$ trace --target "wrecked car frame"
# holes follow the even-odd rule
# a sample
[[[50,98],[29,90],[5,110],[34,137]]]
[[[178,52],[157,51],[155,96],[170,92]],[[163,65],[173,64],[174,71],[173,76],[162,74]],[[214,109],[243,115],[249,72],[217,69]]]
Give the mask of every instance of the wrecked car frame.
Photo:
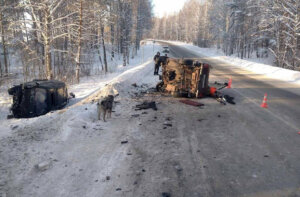
[[[210,68],[210,65],[202,62],[198,59],[184,59],[166,58],[162,65],[162,71],[161,82],[157,84],[157,90],[160,91],[167,92],[171,94],[176,97],[192,97],[201,98],[206,96],[210,94],[210,89],[208,84]]]
[[[21,84],[13,87],[8,90],[8,93],[13,96],[13,103],[11,109],[12,115],[8,116],[8,118],[29,118],[38,116],[43,115],[53,110],[56,110],[64,107],[68,102],[68,93],[67,88],[64,82],[53,80],[33,80],[33,81]]]

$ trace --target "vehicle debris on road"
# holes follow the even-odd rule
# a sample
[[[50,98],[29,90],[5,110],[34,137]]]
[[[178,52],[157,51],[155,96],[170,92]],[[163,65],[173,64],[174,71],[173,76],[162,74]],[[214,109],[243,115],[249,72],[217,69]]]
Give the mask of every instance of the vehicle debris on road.
[[[213,86],[209,86],[209,76],[211,65],[204,63],[199,59],[183,59],[167,58],[166,63],[162,65],[162,76],[160,76],[162,81],[158,83],[156,87],[157,91],[165,92],[169,93],[175,97],[201,98],[208,97],[206,96],[212,97],[222,104],[226,105],[227,102],[231,104],[236,104],[233,100],[235,98],[228,95],[224,95],[219,91],[229,86],[231,82],[229,83],[223,83],[215,82]],[[189,105],[198,106],[203,106],[200,104],[192,101],[186,100],[179,101]]]
[[[197,107],[204,106],[204,104],[197,102],[189,100],[180,100],[179,102],[189,105]]]
[[[231,103],[229,104],[235,105],[236,103],[234,101],[234,97],[232,97],[228,95],[223,95],[223,94],[219,92],[215,92],[215,94],[211,96],[213,97],[219,102],[224,105],[226,105],[226,103]]]
[[[40,171],[44,171],[50,168],[51,162],[49,161],[45,161],[36,165],[35,166],[36,169]]]
[[[125,141],[121,141],[121,144],[125,144],[129,142],[126,140]]]
[[[171,194],[167,192],[163,192],[162,195],[162,197],[171,197]]]
[[[136,105],[136,109],[134,110],[140,110],[149,109],[151,108],[156,111],[157,109],[156,103],[155,101],[147,102],[149,101],[145,101],[141,104]]]

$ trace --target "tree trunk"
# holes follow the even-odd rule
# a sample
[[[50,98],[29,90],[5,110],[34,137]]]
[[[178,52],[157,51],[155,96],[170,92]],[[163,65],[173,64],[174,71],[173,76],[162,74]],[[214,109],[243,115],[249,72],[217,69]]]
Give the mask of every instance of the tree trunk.
[[[79,27],[79,31],[78,42],[78,46],[76,60],[76,73],[75,71],[76,82],[79,83],[80,81],[80,68],[81,64],[80,66],[81,58],[81,48],[82,32],[82,15],[83,9],[82,5],[83,1],[82,3],[83,0],[80,0],[80,10]]]
[[[3,73],[2,72],[2,68],[1,59],[0,62],[0,77],[2,77]]]
[[[45,31],[44,40],[45,44],[44,51],[45,60],[46,74],[47,79],[51,80],[52,78],[53,80],[53,74],[51,62],[51,53],[50,36],[50,21],[51,23],[50,13],[48,9],[45,12]]]
[[[126,65],[126,61],[127,63],[126,58],[126,54],[124,50],[123,55],[123,65],[125,68]]]
[[[3,23],[4,25],[3,21],[4,19],[1,11],[0,16],[1,30],[2,38],[3,52],[4,56],[4,60],[5,74],[8,75],[8,66],[7,55],[8,55],[6,47],[5,33]]]
[[[114,49],[115,39],[114,40],[115,32],[114,24],[111,20],[110,28],[111,44],[111,60],[113,60],[115,55]],[[111,1],[110,8],[110,17],[112,20],[112,8],[113,4]],[[102,66],[103,68],[103,65]]]
[[[105,68],[105,73],[109,72],[108,71],[107,61],[106,50],[104,36],[104,26],[103,28],[102,24],[100,24],[101,34],[102,43],[103,49],[103,56]]]
[[[101,56],[101,54],[99,46],[97,46],[97,48],[99,59],[101,65],[101,69],[104,70],[103,64]]]

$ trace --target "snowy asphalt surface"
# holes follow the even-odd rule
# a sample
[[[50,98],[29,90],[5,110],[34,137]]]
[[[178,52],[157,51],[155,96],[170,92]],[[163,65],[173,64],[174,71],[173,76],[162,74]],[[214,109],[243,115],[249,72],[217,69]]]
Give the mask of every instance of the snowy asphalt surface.
[[[237,104],[224,106],[209,98],[196,100],[206,105],[201,108],[180,104],[179,99],[156,93],[141,93],[154,86],[158,80],[153,74],[153,63],[145,64],[129,70],[118,76],[102,89],[97,96],[92,95],[88,103],[80,102],[66,110],[57,111],[37,118],[26,120],[26,125],[17,127],[24,120],[15,120],[11,122],[12,134],[0,139],[0,195],[8,197],[23,196],[51,197],[55,196],[124,197],[167,197],[201,197],[244,196],[248,197],[287,196],[293,197],[300,196],[300,137],[298,133],[300,128],[300,99],[296,93],[299,89],[288,84],[268,79],[210,59],[205,58],[213,67],[211,81],[225,81],[231,76],[233,80],[233,89],[227,89],[223,92],[234,96]],[[105,123],[96,119],[96,105],[90,102],[94,98],[109,93],[109,87],[119,92],[112,119]],[[134,106],[145,100],[156,101],[158,110],[135,111]],[[170,46],[172,56],[195,57],[194,53],[178,46]],[[268,93],[269,110],[260,108],[264,93]],[[39,170],[34,166],[41,163],[48,163],[45,170]],[[139,87],[130,86],[135,82]]]

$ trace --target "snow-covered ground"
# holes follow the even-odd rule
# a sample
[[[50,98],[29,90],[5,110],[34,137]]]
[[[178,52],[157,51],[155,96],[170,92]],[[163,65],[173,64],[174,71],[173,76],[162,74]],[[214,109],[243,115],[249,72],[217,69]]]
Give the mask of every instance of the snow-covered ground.
[[[113,79],[126,71],[146,62],[148,62],[153,59],[154,53],[162,48],[158,45],[156,45],[149,41],[142,45],[140,49],[134,59],[130,58],[130,64],[125,67],[122,64],[122,59],[117,58],[113,62],[109,59],[108,65],[110,73],[106,74],[102,73],[86,77],[82,77],[80,84],[69,85],[68,90],[69,92],[73,92],[77,97],[70,103],[72,104],[79,101],[102,88],[107,84]],[[14,85],[21,84],[23,81],[22,77],[15,76],[5,81],[5,83],[0,85],[0,136],[3,129],[1,129],[2,121],[4,121],[9,113],[9,108],[12,102],[12,98],[8,95],[7,90]]]
[[[155,87],[158,77],[153,76],[153,51],[162,50],[158,44],[153,47],[152,43],[148,43],[142,47],[136,59],[127,67],[118,66],[116,72],[100,76],[94,76],[82,79],[80,84],[70,86],[69,91],[75,93],[76,96],[65,109],[53,112],[36,118],[26,119],[16,119],[6,120],[7,111],[10,105],[10,99],[6,93],[2,92],[0,96],[0,110],[1,114],[0,119],[0,140],[1,148],[0,153],[1,157],[0,164],[0,196],[6,193],[10,196],[66,196],[66,191],[68,191],[68,196],[85,196],[88,192],[90,196],[100,195],[99,191],[104,191],[106,186],[104,185],[94,191],[86,192],[82,184],[86,183],[88,179],[93,178],[92,183],[105,181],[107,175],[111,175],[113,171],[117,171],[119,165],[124,159],[127,149],[120,146],[117,151],[115,145],[109,146],[109,144],[119,143],[120,138],[126,140],[126,133],[122,132],[109,132],[112,130],[119,130],[125,127],[130,127],[129,122],[121,117],[128,117],[132,107],[130,102],[127,98],[135,95],[142,91],[146,91],[151,87]],[[116,99],[122,103],[122,111],[117,105],[115,110],[117,111],[113,116],[122,120],[112,123],[110,121],[106,123],[97,120],[96,104],[92,101],[108,94],[120,94]],[[45,164],[47,168],[52,168],[48,171],[38,172],[35,165],[40,163]],[[62,184],[56,189],[48,187],[58,179]],[[74,178],[76,173],[82,174],[75,186],[73,181],[68,181]],[[102,166],[102,168],[97,170],[90,165]],[[138,86],[138,88],[132,86],[135,82]],[[25,179],[28,183],[23,187]],[[67,176],[60,177],[63,173]],[[69,192],[77,188],[77,191]],[[82,141],[87,142],[80,145]],[[134,128],[129,129],[134,132]],[[85,170],[84,174],[80,172]]]
[[[268,58],[259,58],[241,59],[237,57],[231,56],[227,56],[220,50],[213,48],[201,48],[193,45],[189,43],[185,43],[176,41],[166,41],[174,44],[179,45],[199,54],[203,56],[210,57],[244,69],[245,69],[254,73],[264,75],[270,78],[276,79],[295,84],[300,85],[300,72],[277,67],[273,66],[273,59],[271,56]]]

